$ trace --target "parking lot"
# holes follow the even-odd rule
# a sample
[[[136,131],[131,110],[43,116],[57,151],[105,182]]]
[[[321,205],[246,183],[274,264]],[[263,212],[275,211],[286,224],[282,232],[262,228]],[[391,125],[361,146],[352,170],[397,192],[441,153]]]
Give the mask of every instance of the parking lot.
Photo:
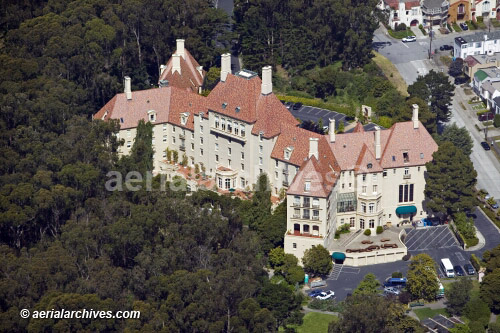
[[[323,119],[324,126],[329,126],[329,119],[331,118],[335,119],[336,123],[336,127],[337,129],[341,121],[343,121],[345,126],[349,123],[345,120],[346,116],[343,114],[328,110],[309,106],[303,106],[296,110],[295,110],[291,106],[289,110],[295,118],[298,118],[303,121],[309,120],[318,123],[319,119]]]

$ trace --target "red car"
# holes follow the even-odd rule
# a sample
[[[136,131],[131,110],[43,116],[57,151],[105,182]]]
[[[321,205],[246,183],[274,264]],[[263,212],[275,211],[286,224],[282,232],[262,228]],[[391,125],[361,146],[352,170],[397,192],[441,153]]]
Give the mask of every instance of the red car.
[[[489,113],[485,113],[478,116],[478,120],[480,121],[484,121],[493,120],[494,118],[494,114],[491,112],[487,112]]]

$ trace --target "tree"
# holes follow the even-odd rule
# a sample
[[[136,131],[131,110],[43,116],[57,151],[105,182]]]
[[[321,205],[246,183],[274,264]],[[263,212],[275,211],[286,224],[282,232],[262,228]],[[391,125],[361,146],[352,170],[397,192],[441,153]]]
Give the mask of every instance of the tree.
[[[489,273],[498,268],[500,268],[500,245],[496,247],[483,253],[483,259],[486,264],[486,272]]]
[[[443,73],[432,70],[424,76],[419,76],[416,82],[409,86],[408,91],[411,97],[419,97],[427,103],[430,103],[430,109],[436,116],[436,120],[440,122],[448,122],[451,114],[449,107],[451,104],[451,99],[454,95],[454,85],[450,83],[448,77]]]
[[[488,324],[490,316],[490,310],[487,303],[486,303],[480,298],[476,298],[470,300],[467,304],[464,310],[464,316],[468,318],[472,322],[477,322],[483,331]],[[474,332],[478,331],[473,329],[472,331]],[[472,325],[469,325],[471,328],[472,330]]]
[[[387,332],[424,332],[424,330],[415,319],[406,316],[404,308],[401,304],[380,296],[372,294],[359,294],[348,297],[345,301],[341,313],[340,319],[329,324],[328,333],[361,332],[372,333]]]
[[[470,329],[467,324],[455,324],[455,326],[454,327],[449,329],[449,332],[452,333],[472,333]]]
[[[474,239],[476,236],[476,230],[474,226],[474,220],[470,217],[466,217],[466,213],[461,212],[463,213],[457,213],[454,217],[454,221],[459,231],[465,239]]]
[[[428,254],[418,254],[411,259],[407,276],[407,289],[415,299],[435,300],[437,294],[439,289],[438,279],[434,261]]]
[[[448,72],[450,76],[455,77],[460,76],[463,72],[463,70],[464,62],[462,58],[456,58],[455,60],[450,63],[449,70]]]
[[[303,266],[305,271],[314,275],[325,275],[329,273],[333,266],[331,256],[329,252],[326,248],[321,245],[313,245],[312,247],[304,252],[304,256],[302,259]]]
[[[448,141],[453,143],[457,148],[461,149],[465,156],[470,156],[472,150],[473,144],[472,139],[468,131],[465,127],[459,127],[454,123],[450,125],[446,125],[442,133],[439,137],[440,141]]]
[[[426,164],[427,176],[424,195],[428,198],[427,207],[434,212],[446,213],[449,216],[459,212],[470,210],[475,205],[474,190],[477,174],[470,159],[465,156],[462,151],[450,142],[446,141],[440,145],[438,149],[433,155],[433,160]]]
[[[407,117],[403,118],[397,118],[393,120],[398,121],[407,121],[411,120],[412,115],[413,105],[416,104],[419,106],[418,117],[420,121],[424,126],[430,134],[437,133],[436,114],[430,111],[428,104],[425,101],[418,97],[411,97],[406,101]]]
[[[481,284],[480,293],[481,298],[486,302],[492,311],[499,312],[500,310],[500,268],[495,268],[491,273],[486,274]]]
[[[447,308],[451,314],[460,316],[463,312],[466,305],[470,299],[470,293],[472,289],[473,285],[471,280],[467,278],[468,279],[461,279],[448,285],[447,289],[445,290],[445,294],[448,301]]]
[[[366,275],[354,291],[353,293],[354,295],[365,294],[376,294],[379,292],[378,289],[379,288],[381,284],[380,283],[376,278],[374,274],[370,273]]]
[[[268,282],[264,286],[258,298],[258,300],[261,306],[270,310],[276,319],[276,330],[287,319],[294,310],[300,310],[302,298],[300,294],[295,295],[289,288],[282,284],[272,284]]]
[[[495,114],[494,121],[493,123],[496,128],[500,127],[500,114]]]

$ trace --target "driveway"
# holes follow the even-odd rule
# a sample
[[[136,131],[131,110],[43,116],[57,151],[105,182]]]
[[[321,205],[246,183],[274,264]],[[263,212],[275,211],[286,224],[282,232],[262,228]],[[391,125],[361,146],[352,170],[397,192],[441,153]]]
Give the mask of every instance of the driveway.
[[[477,255],[477,256],[482,257],[482,253],[487,250],[490,250],[499,245],[500,245],[500,231],[493,223],[489,221],[478,207],[474,212],[475,216],[474,221],[476,227],[485,239],[485,246],[478,251],[471,252]]]
[[[289,110],[295,118],[299,118],[302,121],[308,121],[306,120],[312,121],[316,123],[321,119],[323,120],[323,125],[328,127],[329,123],[329,119],[331,118],[335,119],[336,123],[336,129],[342,120],[347,127],[348,123],[345,119],[347,117],[343,114],[328,110],[314,107],[310,106],[303,106],[296,110],[290,108]]]

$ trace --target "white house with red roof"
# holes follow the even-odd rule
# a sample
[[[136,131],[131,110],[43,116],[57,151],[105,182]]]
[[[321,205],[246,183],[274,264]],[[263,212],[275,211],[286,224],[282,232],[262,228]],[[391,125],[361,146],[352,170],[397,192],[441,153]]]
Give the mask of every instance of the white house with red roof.
[[[129,154],[135,138],[137,124],[141,119],[153,123],[154,173],[164,172],[166,149],[179,151],[180,161],[185,154],[190,166],[197,164],[204,167],[207,175],[212,176],[219,189],[250,189],[262,172],[268,174],[273,196],[283,189],[287,189],[287,231],[285,237],[285,250],[301,259],[305,250],[316,244],[321,244],[329,248],[336,230],[341,224],[348,224],[351,230],[371,229],[374,233],[376,227],[427,216],[424,208],[425,164],[431,160],[438,146],[418,119],[418,106],[414,106],[413,121],[394,124],[390,129],[365,132],[362,125],[358,124],[353,133],[335,134],[335,120],[330,120],[329,135],[321,135],[298,127],[299,123],[272,92],[272,70],[270,66],[262,68],[262,81],[256,73],[245,70],[232,74],[230,68],[230,54],[222,55],[220,81],[207,97],[201,96],[192,89],[183,85],[187,80],[175,79],[154,89],[131,91],[131,78],[125,77],[125,91],[113,97],[93,118],[105,120],[116,119],[121,127],[118,136],[125,143],[120,149],[120,154]],[[168,65],[163,73],[172,73]],[[165,75],[162,80],[171,76]]]
[[[387,10],[389,14],[389,20],[388,25],[394,30],[398,24],[404,23],[408,27],[413,26],[417,26],[423,23],[422,13],[420,4],[420,0],[384,0],[379,3],[379,8],[383,10]]]

